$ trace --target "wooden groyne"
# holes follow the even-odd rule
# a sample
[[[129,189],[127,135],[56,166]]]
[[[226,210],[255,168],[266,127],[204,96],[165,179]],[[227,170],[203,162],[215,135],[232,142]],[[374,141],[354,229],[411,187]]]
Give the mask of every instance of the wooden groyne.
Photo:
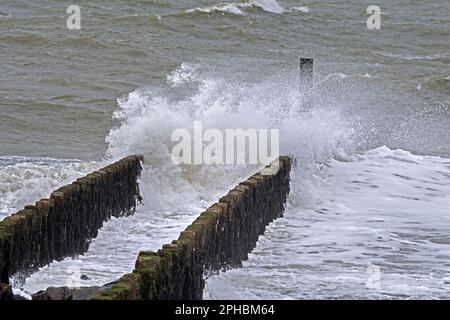
[[[207,209],[173,241],[156,252],[145,251],[138,254],[134,270],[113,283],[100,287],[74,288],[50,288],[32,295],[35,300],[76,299],[123,300],[202,299],[206,276],[211,272],[239,266],[246,259],[268,224],[282,215],[289,190],[289,178],[292,162],[290,157],[280,157],[277,161],[239,184],[213,205]],[[140,198],[137,179],[141,171],[142,156],[130,156],[78,180],[53,192],[49,199],[43,199],[0,222],[0,271],[2,276],[0,286],[0,299],[14,299],[11,289],[7,284],[9,276],[15,273],[25,271],[86,251],[90,240],[95,237],[103,222],[113,216],[127,215],[135,211],[136,199]]]
[[[9,283],[9,276],[18,272],[26,272],[45,265],[55,260],[59,261],[66,257],[83,253],[88,249],[89,241],[97,236],[98,231],[106,220],[114,216],[128,215],[134,212],[139,195],[138,178],[142,168],[143,155],[136,155],[127,157],[92,173],[54,191],[49,198],[37,201],[35,205],[30,205],[0,222],[0,282]]]
[[[291,166],[291,159],[287,157],[279,157],[279,171],[274,170],[272,175],[264,175],[257,173],[238,185],[216,203],[206,210],[189,226],[180,234],[179,238],[164,246],[156,252],[141,252],[138,257],[133,272],[124,276],[109,288],[98,293],[93,299],[106,300],[124,300],[149,299],[153,300],[202,299],[204,286],[204,276],[210,271],[220,270],[229,266],[239,266],[255,246],[259,236],[264,233],[266,227],[269,223],[283,214],[284,207],[289,190],[289,178]]]

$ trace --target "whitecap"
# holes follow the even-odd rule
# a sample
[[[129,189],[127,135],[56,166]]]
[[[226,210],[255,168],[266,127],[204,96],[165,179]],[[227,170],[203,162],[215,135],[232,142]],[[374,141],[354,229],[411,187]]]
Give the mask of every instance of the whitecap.
[[[241,9],[256,7],[258,7],[266,12],[279,14],[284,12],[285,10],[280,6],[276,0],[254,0],[249,2],[231,3],[223,3],[210,6],[206,7],[199,7],[192,9],[185,10],[188,13],[199,12],[204,13],[221,12],[238,15],[245,15],[245,12]]]
[[[288,11],[293,12],[297,12],[310,13],[310,8],[306,6],[300,6],[298,7],[292,7],[288,9]]]

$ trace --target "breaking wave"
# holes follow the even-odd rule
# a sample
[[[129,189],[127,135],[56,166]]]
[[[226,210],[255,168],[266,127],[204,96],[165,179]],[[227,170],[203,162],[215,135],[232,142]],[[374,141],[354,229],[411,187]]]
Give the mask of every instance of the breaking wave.
[[[300,11],[304,13],[309,13],[309,8],[305,6],[297,7],[293,7],[286,10],[275,0],[254,0],[249,2],[229,3],[223,3],[210,6],[206,7],[199,7],[192,9],[185,10],[188,13],[199,12],[203,13],[220,12],[239,15],[245,15],[245,9],[253,8],[255,7],[261,9],[266,12],[272,13],[279,14],[286,12]]]

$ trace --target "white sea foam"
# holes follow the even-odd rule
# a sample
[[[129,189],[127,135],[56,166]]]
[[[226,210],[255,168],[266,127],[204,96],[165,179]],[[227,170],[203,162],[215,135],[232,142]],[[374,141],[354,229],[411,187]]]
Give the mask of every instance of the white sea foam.
[[[76,160],[67,160],[46,158],[26,157],[5,157],[0,157],[0,221],[9,215],[23,208],[24,205],[31,204],[40,199],[49,197],[50,193],[54,190],[63,185],[71,182],[77,178],[97,168],[102,164],[96,162],[86,163]]]
[[[280,6],[278,2],[274,0],[257,0],[249,2],[254,6],[256,6],[262,8],[264,11],[274,13],[282,13],[284,10],[282,6]]]
[[[445,54],[425,55],[416,55],[401,53],[381,52],[376,52],[380,55],[388,57],[393,58],[404,60],[421,60],[426,61],[431,60],[429,61],[436,60],[445,58],[449,55]]]
[[[205,299],[235,299],[368,298],[448,298],[449,251],[450,239],[447,232],[450,228],[450,217],[447,212],[450,207],[450,159],[414,155],[409,152],[382,147],[351,156],[351,161],[328,160],[323,171],[323,184],[313,191],[328,195],[313,205],[295,204],[291,202],[284,218],[275,221],[260,239],[257,246],[241,269],[235,269],[208,279]],[[380,270],[379,288],[367,286],[371,274],[371,265]]]
[[[224,12],[232,14],[241,15],[245,15],[245,13],[242,9],[257,7],[267,12],[280,14],[279,13],[284,13],[284,9],[280,6],[276,0],[254,0],[249,2],[231,3],[223,3],[206,7],[198,7],[194,9],[189,9],[185,11],[189,13],[196,12],[210,13],[213,12]]]
[[[298,92],[295,81],[285,75],[274,75],[256,83],[243,82],[239,77],[223,77],[192,64],[184,64],[168,75],[166,89],[139,88],[118,101],[119,109],[114,116],[121,124],[111,130],[107,138],[109,160],[135,153],[144,153],[145,159],[140,188],[146,205],[139,206],[134,216],[112,220],[104,225],[88,251],[82,256],[50,264],[24,281],[15,277],[15,291],[29,294],[52,285],[100,285],[117,279],[123,274],[132,270],[136,256],[140,250],[155,250],[176,237],[202,210],[215,201],[236,183],[259,168],[252,166],[177,166],[170,161],[171,133],[176,128],[191,128],[195,120],[202,120],[205,128],[280,128],[281,153],[294,155],[298,164],[291,174],[291,191],[286,215],[272,224],[242,269],[237,269],[209,279],[204,298],[269,298],[284,299],[304,297],[370,297],[408,295],[421,297],[442,295],[444,291],[440,278],[431,271],[441,274],[449,271],[443,262],[448,259],[445,249],[449,222],[444,212],[449,206],[448,184],[450,160],[432,157],[420,157],[401,150],[394,151],[385,147],[355,154],[354,130],[351,119],[342,117],[338,103],[327,109],[317,98],[314,109],[304,110],[299,102],[302,94]],[[364,287],[367,265],[380,265],[382,272],[382,292],[368,291]],[[321,85],[346,79],[344,74],[324,75]],[[86,274],[91,280],[78,280],[80,274]],[[417,260],[422,263],[416,272]]]
[[[141,250],[156,250],[164,243],[174,239],[202,210],[215,201],[235,184],[256,171],[258,167],[245,165],[237,166],[177,166],[170,161],[171,133],[176,128],[190,128],[195,120],[202,120],[205,128],[280,128],[282,152],[296,155],[302,166],[297,169],[298,180],[295,185],[306,190],[312,185],[321,183],[320,163],[333,156],[345,157],[345,151],[351,143],[352,130],[347,128],[338,111],[323,110],[319,107],[310,112],[300,112],[298,93],[294,82],[278,78],[268,79],[257,84],[245,84],[238,79],[219,78],[214,72],[209,72],[194,65],[184,64],[168,76],[167,82],[169,87],[166,92],[141,88],[118,101],[119,109],[114,116],[121,123],[119,127],[112,129],[107,138],[109,146],[107,154],[111,160],[130,154],[143,153],[145,160],[140,189],[143,195],[145,206],[139,206],[135,216],[111,220],[103,227],[87,252],[79,257],[50,264],[28,278],[25,283],[19,277],[15,277],[15,290],[27,295],[52,285],[71,285],[74,280],[73,272],[75,267],[77,274],[85,274],[92,280],[82,281],[77,285],[100,285],[117,279],[123,274],[132,270],[137,253]],[[302,200],[293,196],[292,201],[304,201],[308,192],[304,192]],[[312,198],[323,196],[311,193]]]
[[[39,136],[25,138],[36,131],[50,146],[74,139],[58,135],[60,125],[44,130],[49,116],[69,125],[67,133],[87,127],[82,110],[103,111],[107,92],[115,92],[135,81],[145,81],[145,70],[162,70],[168,65],[161,60],[198,59],[206,67],[217,68],[216,74],[201,71],[197,66],[187,64],[173,72],[168,79],[168,92],[153,87],[136,90],[120,101],[115,125],[108,138],[110,160],[135,152],[146,154],[141,186],[146,206],[139,206],[135,216],[112,220],[106,224],[85,255],[50,265],[32,276],[23,287],[29,293],[50,285],[77,284],[76,269],[90,277],[83,285],[98,284],[117,279],[122,273],[131,271],[139,249],[155,249],[178,236],[179,231],[205,207],[253,169],[249,167],[175,166],[169,160],[170,143],[168,136],[173,128],[190,126],[194,120],[203,120],[209,128],[274,126],[281,128],[282,152],[297,156],[297,166],[292,173],[292,189],[285,218],[275,221],[241,271],[234,270],[207,284],[211,297],[238,295],[243,298],[260,297],[379,297],[386,294],[437,298],[448,297],[448,234],[446,188],[430,182],[445,183],[446,159],[418,157],[399,150],[379,148],[355,155],[353,143],[363,140],[361,150],[385,144],[448,155],[448,74],[445,70],[449,56],[445,49],[445,10],[430,16],[438,4],[433,1],[416,1],[413,10],[387,22],[403,35],[385,31],[368,52],[353,38],[364,26],[348,24],[347,33],[336,34],[345,49],[335,48],[336,37],[329,33],[355,17],[351,9],[336,17],[335,6],[318,6],[318,14],[330,18],[310,32],[300,21],[316,11],[313,2],[279,1],[223,0],[203,1],[200,10],[192,9],[173,20],[172,12],[182,4],[170,1],[140,1],[127,8],[112,2],[106,7],[93,8],[92,18],[108,19],[104,30],[114,28],[115,32],[105,35],[110,54],[105,59],[123,62],[108,69],[95,61],[89,46],[83,49],[91,66],[102,74],[128,74],[121,79],[90,88],[82,87],[79,98],[55,99],[48,76],[32,83],[30,89],[15,95],[21,78],[12,74],[39,74],[46,54],[52,59],[62,55],[55,50],[68,47],[61,45],[42,51],[43,56],[21,54],[35,39],[7,37],[11,55],[4,55],[5,76],[12,81],[4,97],[13,112],[3,124],[6,134],[2,153],[18,150],[37,152]],[[56,187],[92,170],[77,162],[55,165],[50,162],[38,166],[30,158],[23,160],[13,159],[0,175],[5,205],[0,207],[5,214],[47,195]],[[298,69],[292,54],[299,51],[299,42],[305,50],[311,50],[320,67],[315,70],[315,109],[309,112],[298,107],[296,89]],[[164,24],[154,25],[144,17],[135,23],[155,27],[160,37],[138,32],[124,42],[123,25],[146,12],[162,15]],[[380,265],[382,293],[364,289],[368,264]],[[123,57],[115,45],[154,48],[148,52],[153,58],[133,63],[128,54]],[[84,79],[96,80],[84,74],[85,59],[74,59],[74,85]],[[30,1],[23,1],[11,12],[13,16],[28,17]],[[10,12],[3,12],[0,21],[26,32],[21,20],[8,18]],[[51,75],[64,74],[65,63],[52,63],[45,68]],[[281,73],[283,68],[294,70],[295,76],[267,77],[266,73]],[[253,72],[247,79],[235,80],[229,73],[243,74],[248,70],[250,61]],[[212,18],[200,28],[192,21],[197,15]],[[79,137],[83,140],[95,137],[100,125]],[[53,7],[36,20],[60,15]],[[57,78],[58,91],[68,91],[70,85]],[[23,105],[35,104],[38,100],[44,103],[24,112]],[[420,92],[413,91],[419,80],[422,87]],[[22,145],[10,145],[19,138]],[[360,126],[351,123],[357,116]],[[396,52],[383,53],[383,47]],[[368,71],[373,77],[362,77]],[[33,91],[40,88],[43,96]],[[71,155],[76,146],[66,151]],[[439,1],[442,8],[448,1]]]
[[[288,9],[288,11],[293,12],[297,11],[305,13],[310,13],[310,8],[306,6],[301,6],[297,7],[292,7]]]
[[[222,12],[239,15],[246,15],[245,10],[243,10],[254,7],[259,8],[266,12],[272,13],[279,14],[287,12],[295,12],[310,13],[310,8],[306,6],[302,6],[292,7],[285,9],[275,0],[254,0],[249,2],[229,3],[223,3],[205,7],[199,7],[192,9],[185,10],[188,13],[200,12],[205,13],[218,12]]]

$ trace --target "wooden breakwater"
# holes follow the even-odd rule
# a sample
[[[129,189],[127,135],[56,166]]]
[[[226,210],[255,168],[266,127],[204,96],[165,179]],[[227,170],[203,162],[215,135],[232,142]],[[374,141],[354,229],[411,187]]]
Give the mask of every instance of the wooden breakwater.
[[[131,300],[140,299],[149,300],[202,299],[204,286],[204,275],[209,271],[219,270],[228,266],[239,266],[255,246],[259,236],[264,233],[266,227],[269,223],[283,214],[285,204],[289,191],[289,178],[291,166],[291,159],[287,157],[279,157],[279,171],[274,170],[272,175],[264,175],[257,173],[238,185],[216,203],[205,211],[189,226],[180,234],[179,238],[164,246],[156,252],[141,252],[138,256],[133,272],[124,276],[109,288],[98,293],[93,299],[106,300]]]
[[[81,178],[68,185],[62,187],[52,193],[49,198],[37,201],[35,205],[30,205],[0,222],[0,282],[7,284],[11,275],[20,272],[25,272],[47,264],[55,260],[61,260],[66,257],[83,253],[88,249],[89,241],[97,236],[98,231],[106,220],[114,216],[128,215],[134,212],[137,198],[139,197],[138,177],[142,169],[141,164],[144,156],[137,155],[127,157]]]

